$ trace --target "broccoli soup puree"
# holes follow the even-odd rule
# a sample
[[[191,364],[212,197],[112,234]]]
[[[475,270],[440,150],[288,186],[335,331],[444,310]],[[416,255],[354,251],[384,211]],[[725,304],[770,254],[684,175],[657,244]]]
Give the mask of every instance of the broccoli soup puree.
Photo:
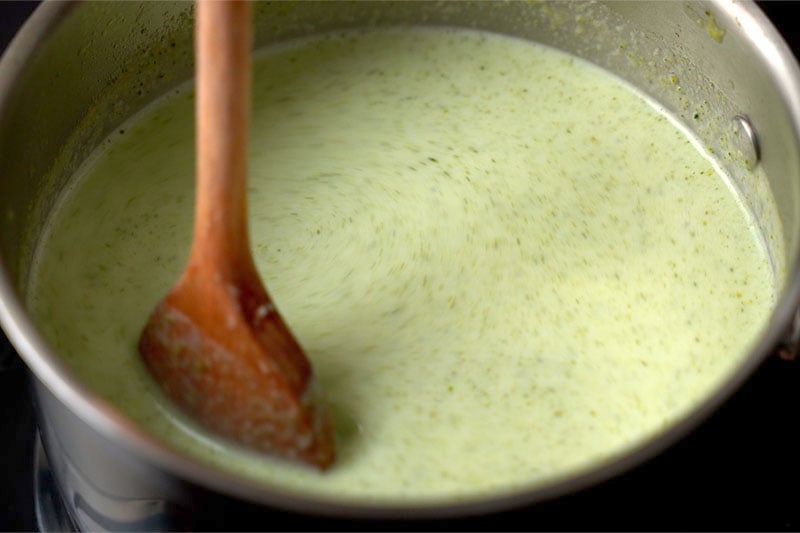
[[[288,490],[340,498],[458,498],[538,483],[611,459],[657,433],[710,393],[736,367],[765,324],[775,297],[777,281],[755,223],[723,173],[677,123],[619,79],[572,56],[526,41],[465,30],[399,29],[336,34],[286,44],[262,52],[255,60],[249,194],[252,242],[258,267],[275,301],[311,359],[337,426],[338,462],[326,473],[246,453],[209,435],[173,409],[146,372],[135,346],[150,311],[175,282],[188,255],[193,211],[193,88],[188,86],[162,98],[119,129],[92,155],[63,197],[40,244],[30,288],[30,305],[47,338],[86,385],[169,446],[220,468]]]

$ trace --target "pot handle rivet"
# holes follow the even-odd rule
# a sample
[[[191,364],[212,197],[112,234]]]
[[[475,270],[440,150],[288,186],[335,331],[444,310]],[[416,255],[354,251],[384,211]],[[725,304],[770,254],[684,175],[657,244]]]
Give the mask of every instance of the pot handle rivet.
[[[800,351],[800,308],[795,313],[795,314],[791,324],[787,330],[787,332],[784,338],[777,347],[776,350],[777,355],[782,359],[786,361],[791,361],[796,360]]]
[[[760,160],[761,156],[761,148],[759,139],[755,129],[747,115],[741,114],[733,117],[733,138],[737,147],[744,157],[749,167],[754,168]]]

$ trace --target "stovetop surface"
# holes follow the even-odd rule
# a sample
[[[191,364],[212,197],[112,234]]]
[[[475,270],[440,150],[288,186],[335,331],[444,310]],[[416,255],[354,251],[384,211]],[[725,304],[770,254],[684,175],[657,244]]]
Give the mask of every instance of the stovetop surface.
[[[526,509],[460,521],[446,521],[412,525],[416,529],[657,530],[800,530],[800,411],[800,361],[787,362],[774,357],[767,360],[737,394],[696,431],[653,460],[620,477],[574,495]],[[0,531],[36,530],[33,499],[33,470],[35,429],[26,368],[0,331],[0,423],[3,427],[0,460]],[[762,6],[789,43],[796,56],[800,57],[800,18],[793,14],[796,2],[762,2]],[[36,2],[0,2],[0,52],[35,6]],[[359,529],[361,524],[349,522],[313,522],[313,529]],[[409,529],[409,523],[371,523],[364,526],[371,529]],[[261,516],[259,522],[240,521],[238,528],[273,529]],[[278,529],[292,529],[293,523],[283,515]],[[295,522],[300,528],[308,528],[309,522]]]

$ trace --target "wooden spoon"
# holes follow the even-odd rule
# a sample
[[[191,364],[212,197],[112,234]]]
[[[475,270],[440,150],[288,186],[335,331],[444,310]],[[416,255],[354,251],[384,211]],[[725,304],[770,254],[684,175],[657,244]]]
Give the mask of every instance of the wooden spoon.
[[[250,4],[240,1],[199,0],[196,6],[197,109],[197,185],[194,236],[188,266],[175,287],[155,309],[140,338],[139,351],[152,375],[176,404],[213,431],[246,447],[306,462],[324,470],[333,462],[335,453],[332,425],[326,412],[312,401],[313,377],[311,365],[274,306],[257,273],[249,246],[246,204],[247,150],[250,102],[252,28]]]

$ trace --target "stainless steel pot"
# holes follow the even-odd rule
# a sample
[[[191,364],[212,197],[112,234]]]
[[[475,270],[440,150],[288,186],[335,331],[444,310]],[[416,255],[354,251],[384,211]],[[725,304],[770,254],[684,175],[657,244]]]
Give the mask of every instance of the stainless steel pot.
[[[786,283],[768,327],[737,370],[713,396],[664,433],[618,460],[552,483],[511,494],[443,505],[344,503],[291,496],[256,485],[175,454],[139,429],[77,382],[37,330],[23,303],[31,253],[50,210],[80,162],[121,122],[157,96],[189,78],[192,70],[192,6],[188,3],[46,3],[39,7],[12,43],[0,63],[0,323],[37,378],[32,388],[38,407],[43,442],[74,521],[82,529],[174,529],[192,524],[196,515],[229,498],[251,502],[260,510],[268,506],[322,515],[377,517],[445,517],[499,510],[560,496],[616,475],[657,454],[692,429],[732,394],[770,352],[796,353],[800,329],[797,311],[800,298],[800,69],[782,39],[755,5],[746,3],[643,2],[574,3],[484,2],[340,2],[260,3],[256,10],[256,41],[259,46],[313,33],[352,27],[409,24],[476,27],[544,42],[588,59],[632,82],[686,122],[722,159],[766,235],[782,226],[784,238],[771,246],[776,269],[786,268]],[[753,179],[752,167],[763,170],[769,181]],[[776,197],[777,210],[762,200],[769,191]]]

